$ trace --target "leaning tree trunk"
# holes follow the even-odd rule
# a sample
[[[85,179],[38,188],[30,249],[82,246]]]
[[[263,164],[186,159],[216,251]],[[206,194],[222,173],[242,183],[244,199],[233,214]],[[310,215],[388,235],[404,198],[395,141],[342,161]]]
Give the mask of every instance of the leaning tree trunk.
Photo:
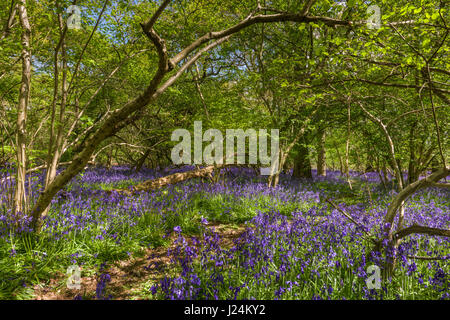
[[[28,19],[25,0],[20,0],[18,8],[20,21],[22,28],[22,34],[21,38],[22,42],[22,77],[19,98],[17,122],[17,128],[16,143],[17,149],[16,153],[17,167],[14,208],[15,212],[22,212],[25,210],[26,202],[25,184],[26,178],[26,123],[31,81],[31,51],[30,44],[31,28]]]
[[[326,169],[325,148],[325,141],[326,133],[325,128],[321,127],[319,128],[318,137],[318,147],[317,168],[317,175],[320,176],[326,176]]]

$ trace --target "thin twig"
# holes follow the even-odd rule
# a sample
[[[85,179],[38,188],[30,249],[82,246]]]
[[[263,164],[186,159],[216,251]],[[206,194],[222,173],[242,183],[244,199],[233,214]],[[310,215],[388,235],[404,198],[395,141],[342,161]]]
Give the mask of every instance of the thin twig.
[[[370,238],[374,236],[367,231],[365,226],[355,220],[347,213],[341,209],[332,201],[328,198],[327,197],[326,202],[328,202],[336,209],[345,216],[352,222],[357,225],[361,227],[364,232],[366,233],[369,238],[366,238],[366,239],[371,241],[375,243],[375,244],[379,243],[375,240],[376,239]]]

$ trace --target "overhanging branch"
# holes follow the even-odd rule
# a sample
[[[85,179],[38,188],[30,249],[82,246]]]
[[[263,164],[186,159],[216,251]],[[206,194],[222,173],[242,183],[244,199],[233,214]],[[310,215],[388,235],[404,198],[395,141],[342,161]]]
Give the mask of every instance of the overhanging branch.
[[[171,59],[172,63],[175,65],[188,56],[193,51],[202,45],[212,40],[216,40],[238,32],[243,29],[257,23],[289,22],[287,21],[306,23],[317,22],[321,22],[328,26],[351,26],[355,24],[355,22],[325,17],[315,16],[310,16],[292,13],[278,13],[280,14],[260,15],[255,15],[257,16],[250,15],[246,18],[232,27],[216,32],[210,32],[204,35],[193,42]]]

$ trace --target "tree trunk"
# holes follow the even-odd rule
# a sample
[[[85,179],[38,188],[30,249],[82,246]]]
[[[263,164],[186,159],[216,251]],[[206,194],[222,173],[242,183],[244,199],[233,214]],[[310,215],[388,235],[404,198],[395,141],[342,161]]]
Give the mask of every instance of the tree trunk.
[[[304,136],[307,125],[309,124],[315,114],[318,110],[317,106],[312,112],[305,120],[302,126],[298,131],[295,137],[284,150],[282,149],[280,150],[279,163],[278,171],[274,174],[268,177],[268,187],[276,187],[279,181],[279,174],[281,170],[284,166],[286,162],[288,156],[293,147],[297,144],[300,139],[304,139]]]
[[[335,149],[338,157],[340,169],[341,174],[344,174],[344,168],[343,161],[341,155],[339,151],[339,149],[336,143],[335,144]]]
[[[16,180],[15,197],[15,212],[23,212],[26,208],[26,195],[25,191],[26,171],[26,130],[27,110],[28,106],[31,81],[31,51],[30,44],[31,28],[28,19],[25,0],[20,0],[18,8],[20,21],[22,28],[22,34],[21,38],[22,42],[22,77],[19,98],[17,122],[17,129],[16,142],[17,150],[16,154],[17,166]]]
[[[307,139],[304,134],[302,138],[300,143],[298,144],[297,155],[295,159],[294,164],[293,177],[298,178],[312,178],[311,163],[310,164],[309,150],[307,144]]]
[[[331,161],[331,170],[334,171],[335,171],[336,166],[335,165],[335,160],[333,156],[332,155],[330,159]]]
[[[386,181],[387,183],[386,179],[383,178],[383,174],[381,173],[382,169],[380,167],[380,161],[379,157],[375,152],[376,167],[376,171],[379,177],[381,182],[382,182],[384,190],[387,190]]]
[[[400,168],[399,163],[396,158],[395,149],[393,141],[387,129],[387,126],[378,118],[373,115],[359,102],[358,103],[359,105],[364,112],[369,118],[373,122],[379,126],[385,136],[386,139],[389,146],[389,150],[390,162],[397,180],[399,192],[403,189],[403,176]]]
[[[202,92],[201,89],[199,81],[200,77],[200,73],[197,62],[196,64],[195,62],[196,75],[194,76],[194,80],[196,88],[201,100],[205,113],[206,116],[208,121],[210,121],[210,116],[209,114],[207,105]]]
[[[106,166],[108,170],[110,170],[112,166],[112,161],[113,157],[112,152],[112,148],[110,148],[107,153],[107,162]]]
[[[414,133],[414,129],[416,125],[416,123],[414,123],[410,128],[410,135],[409,144],[410,154],[408,168],[408,184],[411,184],[418,180],[418,171],[416,158],[415,153]]]
[[[0,36],[0,41],[9,36],[11,32],[11,28],[13,27],[17,9],[17,5],[13,2],[15,1],[11,1],[11,3],[9,11],[9,15],[7,19],[3,30]]]
[[[349,187],[352,191],[352,185],[350,180],[349,167],[349,148],[350,144],[351,124],[351,110],[350,103],[348,103],[347,114],[347,137],[346,141],[345,158],[345,172],[348,184],[349,184]]]
[[[388,177],[388,173],[387,169],[386,162],[385,160],[381,160],[383,161],[382,173],[383,172],[384,181],[387,183],[390,181]]]
[[[58,18],[60,37],[58,44],[55,49],[54,55],[54,72],[55,72],[53,100],[52,107],[52,114],[49,143],[48,148],[47,167],[45,183],[45,190],[54,179],[55,179],[61,156],[61,150],[63,142],[63,128],[65,121],[65,110],[67,102],[67,65],[66,46],[64,38],[65,34],[63,31],[64,27],[64,23],[61,15],[59,12]],[[59,118],[56,127],[56,138],[55,134],[56,103],[58,98],[59,72],[59,61],[58,59],[59,49],[61,49],[62,63],[62,73],[61,96],[59,114]],[[46,215],[50,206],[48,205],[43,214]]]
[[[326,176],[326,169],[325,148],[325,141],[326,133],[325,128],[321,127],[319,128],[318,137],[318,148],[317,169],[317,175],[320,176]]]
[[[274,188],[275,187],[278,185],[279,181],[279,177],[281,170],[281,169],[284,165],[288,155],[288,153],[284,153],[283,151],[280,151],[279,160],[281,157],[281,161],[279,163],[278,169],[276,173],[274,175],[269,176],[269,186],[270,188],[272,184]],[[273,176],[273,181],[271,178]],[[271,165],[273,165],[272,163]]]
[[[433,157],[430,164],[431,164],[431,171],[434,172],[438,171],[439,169],[439,163],[436,157],[437,156]]]

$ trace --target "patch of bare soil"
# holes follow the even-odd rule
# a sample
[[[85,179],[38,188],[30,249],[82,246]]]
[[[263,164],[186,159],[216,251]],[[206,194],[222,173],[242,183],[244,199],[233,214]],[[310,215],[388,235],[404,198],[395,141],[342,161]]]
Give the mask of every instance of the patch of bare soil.
[[[153,249],[146,249],[142,256],[116,262],[106,268],[103,272],[108,273],[111,277],[111,281],[106,284],[107,289],[107,294],[116,300],[139,298],[136,292],[142,283],[151,282],[157,283],[166,275],[175,273],[175,266],[168,253],[168,249],[174,249],[176,236],[173,233],[170,238],[172,244],[168,247],[161,247]],[[37,285],[34,287],[35,299],[40,300],[71,300],[75,298],[79,295],[85,298],[95,298],[98,279],[96,275],[87,276],[83,275],[83,270],[81,270],[81,290],[69,289],[66,287],[67,276],[61,272],[46,285]],[[235,241],[245,230],[245,226],[233,227],[225,224],[215,223],[210,223],[209,227],[214,227],[215,232],[219,234],[223,248],[231,248]],[[194,245],[193,237],[185,237],[189,245]]]

